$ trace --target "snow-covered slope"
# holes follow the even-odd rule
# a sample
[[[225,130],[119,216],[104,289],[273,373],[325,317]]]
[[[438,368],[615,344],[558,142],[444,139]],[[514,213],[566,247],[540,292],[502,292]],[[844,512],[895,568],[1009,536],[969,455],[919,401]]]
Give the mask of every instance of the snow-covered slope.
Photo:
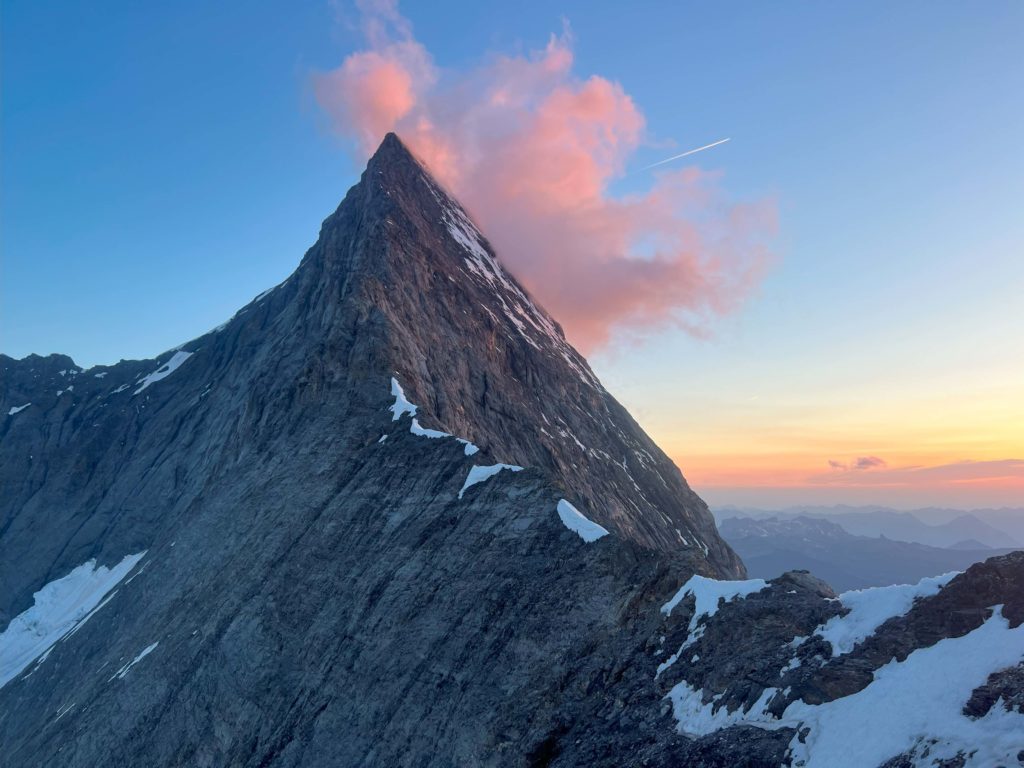
[[[1024,580],[1024,552],[972,567],[967,573],[944,575],[915,584],[848,592],[831,599],[825,586],[797,574],[770,582],[719,582],[708,579],[690,582],[679,591],[693,602],[688,625],[668,628],[673,638],[683,640],[681,648],[654,673],[665,686],[679,732],[702,737],[753,726],[785,743],[784,757],[794,766],[829,768],[889,766],[984,767],[1013,764],[1024,745],[1024,708],[1020,707],[1021,689],[1016,687],[1017,701],[990,698],[983,711],[971,704],[984,689],[1017,674],[1024,660],[1024,594],[1014,594]],[[722,648],[726,637],[743,636],[742,645]],[[724,652],[733,656],[723,664]]]

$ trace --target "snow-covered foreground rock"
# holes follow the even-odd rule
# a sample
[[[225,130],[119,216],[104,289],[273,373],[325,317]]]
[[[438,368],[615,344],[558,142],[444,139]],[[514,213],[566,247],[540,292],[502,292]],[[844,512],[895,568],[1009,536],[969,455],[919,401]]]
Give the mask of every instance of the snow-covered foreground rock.
[[[1024,553],[973,566],[966,574],[948,574],[915,584],[851,592],[832,598],[825,586],[797,573],[754,589],[749,582],[720,582],[704,579],[680,589],[694,604],[687,627],[678,631],[689,656],[659,667],[656,677],[675,680],[667,694],[679,732],[702,737],[745,726],[786,735],[787,749],[778,757],[805,768],[875,766],[1013,766],[1024,747],[1024,712],[1018,687],[1015,700],[989,696],[988,707],[977,707],[979,695],[1008,675],[1018,675],[1024,661],[1024,594],[1014,593],[1024,582]],[[723,642],[738,635],[743,638],[729,650],[731,674],[725,676],[719,658]],[[1006,595],[1011,604],[992,603]]]

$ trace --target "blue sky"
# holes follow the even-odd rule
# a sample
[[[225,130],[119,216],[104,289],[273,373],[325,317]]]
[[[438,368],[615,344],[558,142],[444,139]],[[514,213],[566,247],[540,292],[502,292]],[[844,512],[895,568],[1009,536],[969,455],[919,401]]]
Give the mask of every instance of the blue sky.
[[[578,75],[598,74],[621,83],[644,113],[651,138],[685,150],[728,135],[733,141],[692,159],[722,174],[722,185],[734,199],[775,198],[779,210],[778,261],[752,299],[700,341],[677,331],[593,357],[600,375],[713,501],[740,501],[742,483],[715,468],[785,454],[779,474],[805,461],[885,451],[891,463],[1021,458],[1024,446],[990,425],[1021,426],[1024,356],[1024,98],[1024,4],[1008,1],[973,4],[959,2],[710,4],[517,3],[486,8],[467,2],[408,3],[401,8],[440,67],[467,68],[490,53],[535,49],[570,22]],[[218,324],[256,294],[287,276],[358,173],[357,163],[330,131],[311,94],[310,74],[332,68],[361,43],[351,8],[326,3],[152,4],[14,3],[4,4],[2,24],[2,260],[0,264],[0,350],[13,356],[64,351],[85,365],[154,355]],[[778,501],[833,499],[840,490],[815,489],[777,490]],[[634,158],[636,168],[671,153],[672,146],[646,146]],[[842,493],[889,499],[901,492],[845,488]],[[645,179],[631,175],[616,185],[627,192]],[[926,498],[907,490],[907,505]]]

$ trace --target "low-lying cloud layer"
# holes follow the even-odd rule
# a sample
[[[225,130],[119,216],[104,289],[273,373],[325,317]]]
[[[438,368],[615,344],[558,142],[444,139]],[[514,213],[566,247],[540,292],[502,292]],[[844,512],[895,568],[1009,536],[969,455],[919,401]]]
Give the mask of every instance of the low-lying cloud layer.
[[[653,173],[647,191],[631,196],[614,196],[608,189],[645,138],[645,117],[621,85],[600,76],[580,77],[573,72],[573,53],[569,31],[551,37],[545,49],[518,56],[493,55],[466,71],[441,71],[391,1],[361,3],[366,49],[348,55],[337,69],[314,76],[314,94],[339,134],[352,140],[364,157],[372,153],[385,133],[392,129],[468,207],[509,268],[563,324],[571,340],[586,352],[612,340],[674,326],[702,334],[711,318],[734,310],[757,283],[770,259],[767,242],[775,232],[775,210],[771,202],[737,203],[724,199],[713,175],[691,167]]]

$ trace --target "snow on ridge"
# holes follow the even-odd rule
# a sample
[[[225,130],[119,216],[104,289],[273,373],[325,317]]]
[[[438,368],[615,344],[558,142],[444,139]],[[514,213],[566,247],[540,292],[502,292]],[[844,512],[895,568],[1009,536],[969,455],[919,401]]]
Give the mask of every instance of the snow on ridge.
[[[888,619],[906,614],[918,597],[928,597],[936,594],[960,572],[954,571],[939,576],[922,578],[917,584],[896,585],[847,591],[839,595],[838,599],[849,611],[846,615],[834,616],[812,633],[830,642],[833,657],[851,652],[856,645],[871,635]]]
[[[450,433],[423,427],[419,424],[418,420],[413,416],[410,428],[410,432],[415,435],[432,439],[448,437],[453,437]]]
[[[417,406],[413,404],[408,400],[402,387],[395,377],[391,377],[391,394],[395,398],[395,402],[389,409],[393,414],[392,421],[398,421],[404,413],[408,413],[414,417],[417,412]]]
[[[558,503],[557,508],[558,515],[565,527],[579,535],[587,543],[591,543],[610,533],[605,528],[587,518],[565,499],[561,499]]]
[[[489,466],[475,465],[471,468],[461,489],[458,494],[458,498],[462,499],[464,494],[467,489],[476,484],[484,482],[504,470],[508,470],[512,472],[518,472],[524,469],[521,466],[499,463]]]
[[[682,586],[670,600],[661,607],[661,612],[668,616],[681,601],[691,594],[695,599],[695,610],[689,625],[689,631],[693,632],[700,620],[705,617],[710,618],[717,613],[721,601],[730,602],[738,598],[743,598],[765,589],[768,585],[764,579],[755,579],[728,581],[720,581],[695,574]]]
[[[466,251],[465,263],[470,272],[484,280],[493,288],[503,288],[505,293],[495,292],[494,296],[500,302],[506,317],[529,344],[540,351],[541,347],[530,334],[527,325],[535,332],[547,337],[566,364],[588,385],[601,390],[600,382],[587,368],[582,358],[558,331],[554,323],[508,275],[498,260],[488,252],[483,243],[484,237],[459,203],[437,187],[424,174],[423,179],[429,190],[442,209],[442,219],[454,241]],[[504,300],[510,298],[512,306]]]
[[[30,406],[32,402],[30,402],[21,406],[11,407],[8,412],[7,416],[12,416],[22,411]]]
[[[118,670],[108,681],[109,683],[115,679],[123,679],[133,666],[137,664],[144,658],[157,648],[159,641],[157,641],[143,649],[137,656]]]
[[[185,351],[178,349],[169,360],[154,371],[141,379],[137,383],[141,385],[134,391],[133,396],[139,394],[152,384],[169,376],[181,366],[194,353]]]
[[[464,455],[469,456],[476,454],[480,449],[471,442],[442,431],[422,427],[416,417],[418,407],[407,399],[404,390],[396,378],[391,377],[391,394],[395,399],[395,403],[389,407],[393,414],[392,421],[398,421],[405,414],[410,414],[411,418],[410,432],[415,435],[428,438],[453,438],[464,446]]]
[[[125,556],[119,563],[109,568],[102,566],[96,567],[95,558],[74,569],[64,577],[51,581],[34,594],[34,604],[11,620],[6,630],[0,634],[0,688],[14,678],[39,657],[41,663],[57,641],[72,634],[112,597],[109,593],[134,567],[145,556],[144,552]]]

